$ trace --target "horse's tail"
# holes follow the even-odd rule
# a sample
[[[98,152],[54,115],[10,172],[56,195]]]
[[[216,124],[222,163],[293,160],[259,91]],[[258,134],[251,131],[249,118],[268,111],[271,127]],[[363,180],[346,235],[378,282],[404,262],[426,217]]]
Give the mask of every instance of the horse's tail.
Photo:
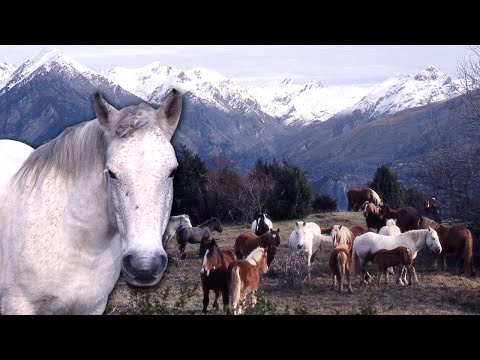
[[[358,255],[355,250],[353,246],[352,247],[351,253],[352,259],[352,267],[351,272],[353,275],[354,276],[358,275],[360,271],[359,266],[359,260]]]
[[[341,278],[343,279],[346,269],[346,264],[348,260],[348,258],[346,254],[342,251],[340,251],[337,256],[337,262],[338,272]]]
[[[465,229],[466,236],[465,237],[465,241],[463,254],[464,260],[464,267],[465,275],[467,275],[467,272],[470,271],[471,276],[475,276],[475,269],[473,259],[473,238],[471,232],[467,229]]]
[[[240,300],[241,280],[239,272],[240,271],[239,267],[237,265],[233,266],[229,275],[230,275],[230,283],[229,292],[230,304],[231,310],[235,312]]]

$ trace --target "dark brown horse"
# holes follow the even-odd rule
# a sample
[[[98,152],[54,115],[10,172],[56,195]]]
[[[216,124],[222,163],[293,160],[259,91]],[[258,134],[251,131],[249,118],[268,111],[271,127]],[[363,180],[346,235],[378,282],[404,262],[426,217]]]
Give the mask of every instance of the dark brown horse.
[[[203,312],[206,313],[209,301],[209,294],[210,290],[214,290],[215,296],[213,307],[214,309],[218,309],[218,300],[221,292],[224,308],[225,311],[229,302],[227,280],[227,271],[228,265],[236,258],[231,250],[221,250],[218,246],[217,241],[213,239],[206,243],[206,253],[205,253],[201,270],[201,279],[203,294]]]
[[[402,233],[407,231],[420,229],[418,227],[420,216],[415,208],[411,207],[407,207],[398,209],[391,209],[389,205],[385,203],[385,205],[381,207],[380,216],[384,219],[396,219],[396,224],[400,229]]]
[[[439,224],[433,220],[422,216],[419,221],[419,228],[423,229],[429,226],[436,230],[442,247],[442,251],[440,255],[443,260],[444,270],[446,270],[446,253],[455,253],[458,270],[459,275],[462,271],[461,262],[464,261],[464,271],[466,275],[470,271],[471,276],[475,276],[475,270],[473,258],[473,238],[469,229],[464,226],[457,226],[449,227]],[[434,262],[433,266],[434,270],[437,270],[437,255],[433,253]]]
[[[242,308],[245,302],[247,294],[251,293],[252,305],[256,305],[256,293],[259,286],[260,276],[260,272],[264,273],[268,271],[267,258],[267,250],[261,247],[258,247],[249,254],[245,260],[233,260],[228,267],[227,274],[227,282],[229,291],[230,309],[233,310],[233,314],[237,315],[242,313]]]
[[[386,225],[386,221],[385,217],[381,213],[381,208],[372,203],[367,201],[362,205],[363,215],[365,218],[367,227],[371,229],[375,229],[378,233],[382,227]]]
[[[362,204],[368,201],[378,206],[382,204],[382,202],[378,194],[373,190],[369,188],[363,189],[350,189],[347,193],[348,207],[348,211],[351,211],[355,209],[358,210]]]
[[[280,244],[281,241],[279,232],[281,232],[279,228],[276,230],[271,229],[262,235],[258,236],[252,233],[243,233],[238,236],[235,242],[234,246],[235,254],[238,259],[244,259],[254,250],[259,246],[269,251],[268,252],[267,265],[270,266],[271,262],[274,260],[277,248]]]

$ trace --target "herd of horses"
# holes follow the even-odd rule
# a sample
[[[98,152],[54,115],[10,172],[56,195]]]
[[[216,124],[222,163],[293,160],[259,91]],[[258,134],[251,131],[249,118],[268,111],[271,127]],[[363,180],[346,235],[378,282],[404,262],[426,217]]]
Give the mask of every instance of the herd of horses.
[[[333,246],[328,263],[332,277],[332,289],[338,288],[338,292],[343,292],[344,280],[347,280],[348,292],[352,294],[352,274],[359,274],[362,282],[369,283],[372,277],[366,269],[367,263],[372,262],[378,265],[377,283],[383,277],[387,285],[389,274],[394,274],[396,266],[398,270],[397,283],[401,285],[414,285],[419,283],[413,262],[419,251],[424,248],[428,249],[434,257],[434,270],[437,270],[437,256],[441,256],[446,270],[445,253],[455,253],[458,267],[458,274],[464,272],[474,276],[476,271],[473,262],[473,239],[469,230],[463,226],[454,226],[448,227],[421,215],[415,208],[393,209],[379,200],[377,205],[366,200],[361,206],[367,227],[357,224],[348,226],[341,224],[336,224],[324,229],[314,222],[295,221],[293,230],[290,235],[288,245],[292,252],[301,252],[305,254],[309,282],[311,267],[316,255],[322,250],[322,244],[331,241]],[[240,233],[236,238],[233,249],[220,249],[215,239],[198,239],[194,243],[200,243],[200,257],[203,257],[201,272],[201,281],[203,293],[203,313],[207,312],[210,290],[215,293],[213,308],[218,309],[219,296],[222,295],[224,308],[227,313],[241,314],[249,293],[252,305],[256,304],[256,293],[259,287],[260,274],[267,272],[281,242],[280,229],[274,230],[272,222],[265,213],[259,213],[251,225],[251,232]],[[190,225],[181,227],[177,234],[178,247],[182,247],[186,243],[185,234],[196,232]],[[203,228],[205,224],[219,222],[215,217],[196,227]],[[369,189],[364,194],[370,194],[374,190]]]
[[[214,217],[193,228],[188,215],[171,216],[173,196],[173,181],[178,162],[171,140],[177,128],[182,112],[182,94],[172,88],[157,109],[144,102],[117,109],[98,92],[91,101],[96,117],[65,129],[54,139],[35,149],[16,140],[0,139],[0,313],[5,314],[102,314],[121,272],[129,284],[135,287],[149,287],[159,283],[169,262],[165,247],[176,233],[179,250],[184,258],[186,244],[200,244],[199,256],[203,258],[201,276],[204,293],[204,312],[207,308],[209,290],[215,291],[215,307],[221,293],[225,304],[235,314],[242,313],[246,297],[250,294],[253,302],[260,283],[260,274],[267,271],[281,242],[279,228],[275,229],[265,213],[256,218],[249,233],[239,234],[232,250],[221,250],[211,236],[213,231],[222,232],[222,225]],[[335,241],[337,245],[330,258],[334,282],[350,276],[350,271],[358,264],[365,280],[370,278],[364,267],[368,261],[376,261],[383,269],[399,265],[402,283],[407,270],[413,276],[412,262],[420,248],[427,247],[441,257],[446,252],[456,252],[458,261],[465,261],[465,272],[474,273],[471,232],[463,226],[448,227],[441,224],[435,198],[426,205],[427,217],[410,208],[390,209],[372,189],[352,189],[347,193],[349,210],[362,208],[367,226],[333,226],[323,229],[312,223],[297,221],[289,239],[290,249],[307,254],[306,264],[310,267],[325,240]],[[395,219],[397,223],[384,230],[389,233],[396,226],[402,233],[395,235],[380,235],[388,219]]]

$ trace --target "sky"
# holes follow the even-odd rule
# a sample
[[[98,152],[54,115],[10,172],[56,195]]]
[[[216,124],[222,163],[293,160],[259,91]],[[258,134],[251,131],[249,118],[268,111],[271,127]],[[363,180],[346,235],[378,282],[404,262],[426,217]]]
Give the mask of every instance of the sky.
[[[457,73],[457,63],[468,57],[471,52],[467,45],[287,45],[155,45],[149,46],[141,45],[0,45],[0,60],[17,66],[46,47],[57,48],[83,65],[96,71],[117,66],[132,68],[142,67],[154,61],[159,61],[165,65],[180,68],[204,67],[214,70],[242,84],[263,84],[273,81],[278,81],[288,77],[303,84],[309,81],[320,81],[327,85],[371,85],[382,81],[396,74],[414,74],[431,65],[455,78]]]

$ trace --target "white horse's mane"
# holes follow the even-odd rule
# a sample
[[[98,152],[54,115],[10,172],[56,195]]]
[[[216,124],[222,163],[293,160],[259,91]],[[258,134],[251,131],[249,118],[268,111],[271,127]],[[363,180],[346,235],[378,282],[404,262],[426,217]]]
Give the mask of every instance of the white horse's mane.
[[[264,253],[265,249],[261,247],[258,247],[250,253],[247,257],[246,260],[252,263],[252,262],[248,260],[254,260],[258,263],[261,259]]]
[[[68,180],[77,177],[92,168],[92,164],[96,161],[104,165],[106,161],[107,137],[96,119],[66,128],[62,133],[52,140],[33,151],[11,181],[19,186],[34,185],[38,182],[42,182],[51,171],[55,171],[56,175]],[[151,117],[142,116],[146,107],[150,107],[154,111],[148,104],[143,103],[135,105],[120,110],[115,129],[115,135],[119,137],[125,137],[129,135],[135,130],[153,121]]]

